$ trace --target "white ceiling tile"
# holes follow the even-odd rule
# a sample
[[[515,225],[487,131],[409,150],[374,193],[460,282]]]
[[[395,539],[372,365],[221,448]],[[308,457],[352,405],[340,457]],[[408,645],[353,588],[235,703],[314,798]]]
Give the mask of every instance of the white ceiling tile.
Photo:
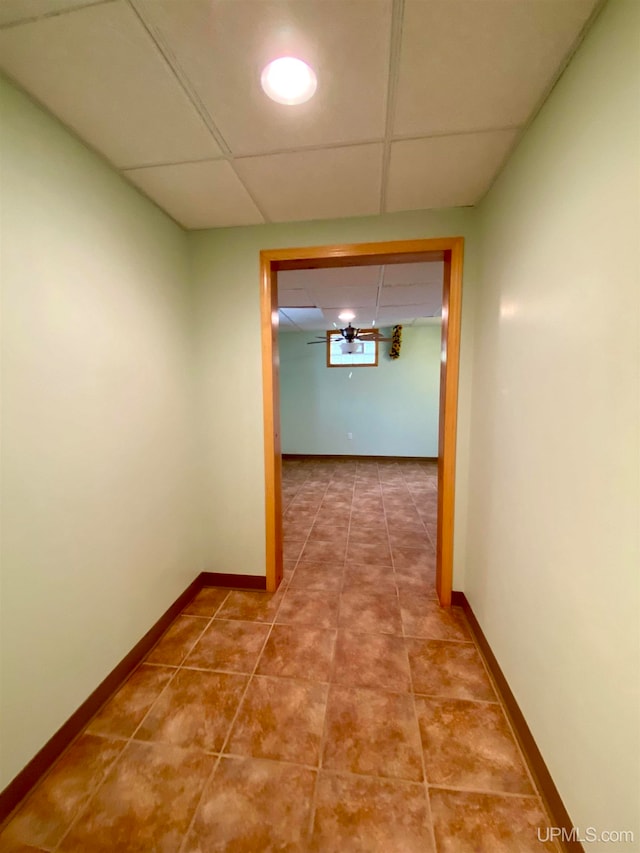
[[[384,135],[391,12],[391,0],[246,0],[237,3],[226,0],[136,0],[136,6],[171,50],[222,133],[233,154],[254,154],[310,146],[380,139]],[[269,60],[291,54],[311,64],[318,76],[318,88],[314,97],[305,104],[294,107],[273,103],[260,88],[260,73]]]
[[[381,308],[378,313],[378,325],[382,325],[392,323],[400,323],[407,322],[419,317],[427,317],[441,310],[440,306],[427,303],[423,304]]]
[[[417,326],[440,325],[442,321],[441,312],[437,317],[433,317],[425,318],[423,317],[415,318],[410,325]]]
[[[381,267],[376,265],[346,267],[291,270],[283,271],[278,273],[278,286],[285,289],[330,287],[347,286],[377,285]]]
[[[355,306],[375,308],[378,292],[377,284],[351,287],[328,287],[313,289],[311,291],[317,305],[324,309],[334,308],[340,310],[351,309]]]
[[[103,0],[0,0],[0,26],[4,26],[15,22],[31,20],[46,15],[58,14],[65,11],[98,2]]]
[[[463,206],[476,204],[487,190],[515,140],[518,131],[496,131],[490,132],[392,142],[387,198],[387,211],[393,211]]]
[[[280,313],[284,313],[290,322],[300,329],[304,330],[323,329],[325,322],[321,311],[316,308],[303,308],[287,307]]]
[[[383,287],[380,302],[381,307],[411,305],[435,300],[437,305],[441,298],[441,286],[424,284],[417,285],[400,285]]]
[[[315,304],[311,296],[305,290],[300,288],[296,289],[282,289],[279,285],[278,290],[278,301],[280,306],[285,307],[307,307]],[[278,273],[278,279],[280,279],[281,273]]]
[[[428,262],[406,263],[390,264],[385,266],[383,277],[383,284],[388,285],[425,283],[432,282],[442,283],[444,271],[444,266],[442,261],[426,261]]]
[[[450,133],[522,125],[537,105],[572,47],[598,0],[421,0],[406,0],[395,112],[394,135]]]
[[[201,159],[218,156],[221,151],[130,7],[122,1],[86,7],[68,14],[49,17],[0,31],[0,48],[3,69],[86,141],[104,154],[116,165],[124,168],[151,163]]]
[[[379,213],[383,145],[379,144],[366,145],[247,158],[234,162],[239,174],[246,183],[258,203],[272,221],[278,222],[364,215]]]
[[[208,161],[155,167],[126,171],[125,176],[156,202],[186,228],[204,228],[263,223],[263,218],[228,162],[224,161]]]

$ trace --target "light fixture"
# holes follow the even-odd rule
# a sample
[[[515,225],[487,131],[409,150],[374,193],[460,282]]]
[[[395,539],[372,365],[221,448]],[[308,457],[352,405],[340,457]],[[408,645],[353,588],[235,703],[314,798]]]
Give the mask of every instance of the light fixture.
[[[344,322],[349,322],[355,319],[355,313],[349,310],[345,310],[338,315],[339,319]]]
[[[364,350],[364,346],[362,342],[354,340],[350,342],[347,341],[340,344],[342,355],[350,354],[361,354]]]
[[[317,77],[312,68],[302,60],[289,56],[285,56],[272,61],[263,69],[261,77],[261,84],[264,91],[270,98],[278,103],[288,105],[297,105],[308,101],[315,93],[317,86]]]

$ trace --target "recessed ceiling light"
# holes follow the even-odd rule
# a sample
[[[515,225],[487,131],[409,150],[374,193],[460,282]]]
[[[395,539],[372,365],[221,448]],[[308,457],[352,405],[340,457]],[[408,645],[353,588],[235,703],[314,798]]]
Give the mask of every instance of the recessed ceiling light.
[[[261,76],[261,84],[264,91],[272,100],[285,105],[297,105],[308,101],[315,93],[317,86],[317,76],[311,67],[301,60],[293,57],[286,56],[274,60],[265,67]]]
[[[340,320],[345,322],[349,322],[355,318],[355,314],[351,311],[342,311],[338,316]]]

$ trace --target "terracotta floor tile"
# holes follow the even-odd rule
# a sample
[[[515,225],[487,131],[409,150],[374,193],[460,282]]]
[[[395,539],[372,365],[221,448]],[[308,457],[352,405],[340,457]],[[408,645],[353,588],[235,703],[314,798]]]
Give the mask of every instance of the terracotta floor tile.
[[[216,759],[195,750],[185,750],[166,744],[146,744],[130,742],[105,781],[64,840],[59,850],[69,853],[110,853],[124,851],[177,851],[186,832],[202,791]]]
[[[287,590],[277,617],[277,623],[304,625],[326,628],[333,628],[337,626],[338,610],[338,593],[333,593],[295,588],[291,587]]]
[[[401,530],[405,527],[412,529],[422,524],[421,516],[415,510],[409,511],[387,510],[385,513],[386,521],[389,530]]]
[[[380,545],[389,548],[389,535],[386,526],[367,527],[353,524],[349,531],[349,544],[350,546],[356,543],[360,543],[368,545]]]
[[[369,687],[398,692],[407,692],[411,690],[411,677],[407,652],[403,638],[385,634],[366,634],[340,629],[337,640],[333,681],[344,685]]]
[[[313,540],[309,539],[306,544],[301,554],[301,558],[306,562],[321,562],[334,561],[337,563],[343,563],[346,549],[346,539],[340,541],[334,540]]]
[[[433,547],[425,527],[421,529],[391,530],[389,533],[389,539],[392,548],[427,548],[431,550]]]
[[[533,797],[519,797],[430,789],[431,809],[437,846],[439,853],[517,853],[541,853],[545,851],[557,851],[557,846],[537,840],[539,828],[544,839],[548,821],[537,799]]]
[[[427,779],[431,785],[456,787],[516,794],[534,794],[532,786],[502,709],[499,705],[452,699],[441,699],[417,696],[416,706],[424,753]]]
[[[293,576],[290,584],[292,588],[339,593],[342,587],[344,571],[341,565],[335,566],[328,563],[300,563]]]
[[[398,635],[402,634],[399,603],[396,595],[390,592],[370,593],[347,589],[340,595],[339,626],[345,628],[365,633],[386,633]]]
[[[358,513],[375,513],[379,515],[384,512],[384,505],[381,496],[377,496],[373,494],[364,495],[360,494],[353,500],[352,506],[352,510]]]
[[[435,572],[424,574],[412,574],[408,575],[400,574],[396,571],[394,574],[395,581],[398,591],[400,597],[413,595],[414,596],[423,596],[437,601],[436,582]]]
[[[406,636],[466,642],[473,642],[460,608],[443,608],[432,597],[402,592],[400,599],[400,605],[403,628]]]
[[[382,529],[386,529],[385,515],[382,511],[353,509],[351,515],[351,527],[365,527]]]
[[[337,631],[327,629],[298,625],[283,625],[274,625],[259,663],[257,673],[265,675],[329,682]]]
[[[348,563],[353,561],[364,564],[387,566],[392,567],[391,556],[391,552],[388,544],[370,543],[357,542],[350,539],[347,550],[346,559]]]
[[[221,750],[247,682],[247,676],[226,673],[185,670],[180,670],[168,687],[152,708],[136,735],[137,740],[163,741],[179,746],[193,746],[204,750],[216,752]]]
[[[456,698],[496,702],[497,698],[490,682],[479,654],[473,644],[444,641],[408,638],[406,642],[411,668],[414,689],[415,693],[450,698]]]
[[[244,591],[231,591],[216,616],[221,619],[234,619],[269,623],[273,621],[282,600],[285,591],[280,590],[275,593]]]
[[[226,598],[229,592],[227,589],[223,589],[210,587],[205,587],[199,591],[192,601],[188,604],[182,612],[183,615],[189,615],[207,617],[212,617]]]
[[[185,660],[182,666],[241,673],[252,673],[269,631],[269,626],[264,623],[214,619]]]
[[[419,547],[392,547],[393,564],[396,569],[415,569],[434,570],[436,565],[436,555],[434,550],[430,545]]]
[[[283,534],[284,542],[293,541],[305,541],[309,534],[312,528],[311,522],[306,521],[292,522],[283,522]]]
[[[316,515],[315,522],[327,527],[332,527],[336,529],[344,528],[345,529],[349,527],[350,519],[350,513],[346,510],[328,510],[320,509]]]
[[[328,686],[323,684],[260,676],[253,676],[232,731],[226,752],[311,765],[318,764],[321,737],[323,729]]]
[[[420,741],[412,696],[356,687],[349,687],[333,684],[330,689],[327,710],[326,736],[323,760],[323,768],[376,776],[398,778],[419,782],[423,779]]]
[[[36,788],[5,828],[0,837],[0,850],[19,849],[20,844],[36,847],[53,848],[57,845],[79,811],[86,803],[96,786],[103,780],[111,766],[127,743],[123,740],[107,739],[84,733],[56,763],[52,770]]]
[[[349,562],[345,568],[343,590],[358,590],[375,594],[396,595],[396,581],[393,569],[387,566],[372,566]]]
[[[312,526],[309,536],[309,541],[321,541],[335,543],[340,546],[337,552],[338,555],[345,552],[343,546],[345,546],[348,534],[348,527],[335,527],[333,524],[325,522],[317,522]]]
[[[100,710],[87,727],[88,732],[105,736],[127,738],[131,737],[153,703],[176,671],[172,668],[142,664],[130,677],[109,702]]]
[[[308,522],[310,526],[315,519],[318,511],[314,508],[308,508],[303,510],[295,509],[290,503],[283,515],[283,521],[285,524],[303,522]]]
[[[345,851],[363,853],[433,853],[434,849],[424,787],[416,783],[357,777],[321,771],[317,790],[312,849],[318,851]]]
[[[294,561],[298,560],[305,545],[305,540],[292,540],[290,539],[283,542],[283,559]]]
[[[257,759],[222,758],[206,789],[182,853],[199,853],[219,851],[245,851],[249,853],[280,850],[303,850],[309,824],[311,799],[315,782],[316,772],[305,768]]]
[[[208,618],[181,615],[177,617],[170,627],[146,658],[146,662],[175,666],[179,666],[196,642],[199,636],[208,624]]]

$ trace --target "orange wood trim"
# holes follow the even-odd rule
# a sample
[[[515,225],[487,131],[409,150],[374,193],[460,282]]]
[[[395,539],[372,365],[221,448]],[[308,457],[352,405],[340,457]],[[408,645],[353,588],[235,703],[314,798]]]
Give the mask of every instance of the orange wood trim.
[[[266,536],[266,590],[273,593],[278,587],[283,577],[281,486],[281,454],[278,356],[278,319],[277,276],[267,252],[261,254],[261,323],[262,345],[264,451],[265,461],[265,514]]]
[[[267,591],[275,591],[282,575],[281,462],[277,360],[277,330],[271,316],[277,309],[276,274],[278,270],[306,269],[434,260],[444,260],[445,270],[443,293],[443,322],[438,477],[439,505],[438,510],[436,589],[441,606],[451,605],[453,562],[453,540],[458,377],[461,322],[462,270],[464,238],[460,237],[439,238],[264,250],[260,253],[262,298],[261,303],[264,404],[264,421],[267,541]]]
[[[436,572],[436,588],[441,606],[450,606],[453,574],[454,519],[455,505],[455,477],[458,387],[461,323],[463,240],[459,238],[444,256],[443,308],[439,432],[437,549]]]

